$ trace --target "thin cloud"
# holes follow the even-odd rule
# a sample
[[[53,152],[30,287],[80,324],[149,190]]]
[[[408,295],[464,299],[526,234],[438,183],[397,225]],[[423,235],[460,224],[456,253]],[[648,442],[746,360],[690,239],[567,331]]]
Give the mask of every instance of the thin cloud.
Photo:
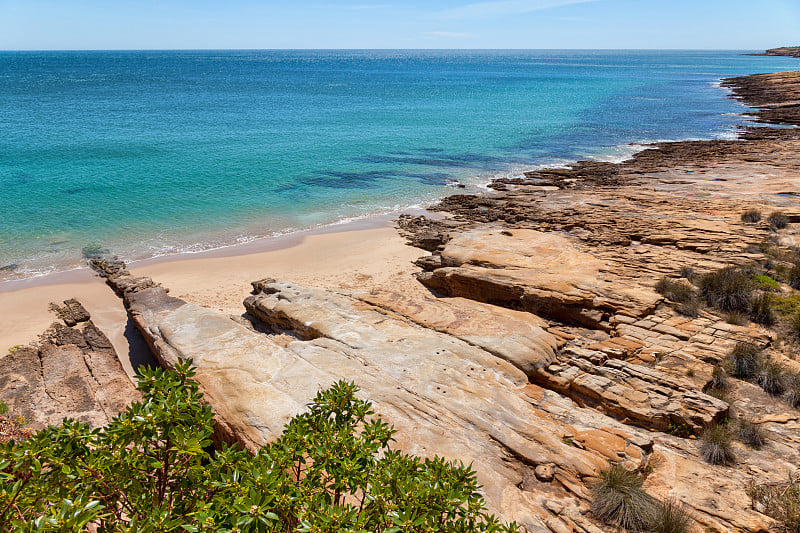
[[[598,0],[499,0],[474,3],[459,7],[446,10],[441,12],[442,18],[463,19],[482,18],[521,14],[549,9],[569,5],[586,3],[600,1]]]

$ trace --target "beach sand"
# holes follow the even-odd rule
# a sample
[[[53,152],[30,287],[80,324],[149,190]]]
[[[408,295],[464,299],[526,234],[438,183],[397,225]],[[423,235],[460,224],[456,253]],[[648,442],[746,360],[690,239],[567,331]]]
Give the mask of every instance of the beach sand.
[[[423,293],[427,290],[410,275],[418,269],[411,262],[422,255],[420,250],[406,245],[387,216],[365,221],[250,243],[243,245],[196,254],[153,259],[131,263],[130,269],[134,275],[148,276],[170,289],[171,294],[190,302],[229,314],[241,315],[244,311],[242,302],[251,290],[250,281],[267,278],[292,281],[309,287],[346,290],[401,287],[408,293]],[[0,285],[0,351],[33,342],[56,318],[47,308],[50,302],[60,303],[67,298],[77,298],[87,308],[98,327],[110,338],[128,372],[148,357],[146,348],[128,320],[122,302],[104,282],[86,269]]]

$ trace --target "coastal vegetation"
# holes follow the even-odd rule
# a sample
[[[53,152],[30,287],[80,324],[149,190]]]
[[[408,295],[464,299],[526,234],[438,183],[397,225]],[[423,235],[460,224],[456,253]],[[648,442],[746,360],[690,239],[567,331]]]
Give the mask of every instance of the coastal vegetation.
[[[800,475],[790,475],[786,481],[761,483],[753,481],[748,488],[748,493],[752,501],[753,506],[762,509],[764,513],[779,522],[781,530],[791,533],[800,533]]]
[[[741,218],[742,221],[748,223],[755,223],[760,221],[762,216],[760,210],[756,209],[749,209],[742,213]]]
[[[733,449],[731,432],[727,424],[721,423],[712,423],[705,428],[701,436],[700,450],[702,455],[706,462],[713,465],[726,465],[735,462],[735,455]]]
[[[618,528],[634,532],[663,533],[684,533],[691,530],[692,518],[681,503],[673,499],[662,501],[655,499],[643,489],[644,476],[638,472],[628,470],[624,466],[617,464],[602,472],[592,487],[592,497],[591,508],[594,516]]]
[[[370,403],[356,398],[357,386],[341,381],[314,397],[306,411],[291,419],[278,439],[253,455],[236,446],[212,446],[214,414],[201,395],[190,360],[177,366],[176,371],[144,370],[138,380],[143,400],[132,404],[106,427],[92,431],[86,425],[72,419],[29,435],[19,435],[0,446],[0,531],[77,532],[89,527],[100,532],[385,532],[520,532],[517,524],[504,525],[488,514],[472,467],[438,458],[423,459],[391,449],[395,429],[374,415]]]

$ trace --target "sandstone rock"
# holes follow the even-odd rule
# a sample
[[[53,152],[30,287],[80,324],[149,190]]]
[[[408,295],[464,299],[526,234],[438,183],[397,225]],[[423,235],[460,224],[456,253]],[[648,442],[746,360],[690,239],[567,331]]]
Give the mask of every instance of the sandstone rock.
[[[420,281],[434,290],[448,296],[463,297],[522,310],[562,321],[576,323],[599,328],[609,328],[608,319],[617,314],[639,317],[651,312],[662,298],[652,290],[640,289],[620,282],[605,270],[604,262],[577,250],[569,240],[559,235],[529,230],[502,231],[493,229],[477,229],[453,236],[441,252],[442,267],[420,276]]]
[[[139,394],[123,369],[115,351],[106,336],[95,327],[83,306],[75,300],[66,300],[63,307],[54,306],[68,326],[56,323],[42,335],[42,345],[21,348],[0,357],[0,399],[8,405],[10,412],[23,416],[32,422],[32,427],[37,428],[60,423],[64,417],[74,418],[95,428],[106,424],[132,401],[139,399]]]
[[[555,358],[555,352],[565,342],[546,331],[547,324],[538,316],[461,298],[439,298],[415,299],[397,293],[384,291],[373,291],[369,293],[354,293],[353,296],[370,305],[393,312],[421,326],[454,336],[479,347],[511,363],[529,376],[536,370],[549,365]]]

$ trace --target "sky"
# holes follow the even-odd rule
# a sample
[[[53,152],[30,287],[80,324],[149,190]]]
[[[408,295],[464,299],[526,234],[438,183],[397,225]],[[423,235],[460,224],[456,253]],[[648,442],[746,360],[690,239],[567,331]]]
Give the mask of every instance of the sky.
[[[235,0],[0,0],[0,50],[155,49],[198,49],[437,48],[596,49],[600,48],[709,49],[759,50],[782,45],[800,45],[800,0],[491,0],[478,2],[451,0],[369,1],[361,0],[309,1]]]

